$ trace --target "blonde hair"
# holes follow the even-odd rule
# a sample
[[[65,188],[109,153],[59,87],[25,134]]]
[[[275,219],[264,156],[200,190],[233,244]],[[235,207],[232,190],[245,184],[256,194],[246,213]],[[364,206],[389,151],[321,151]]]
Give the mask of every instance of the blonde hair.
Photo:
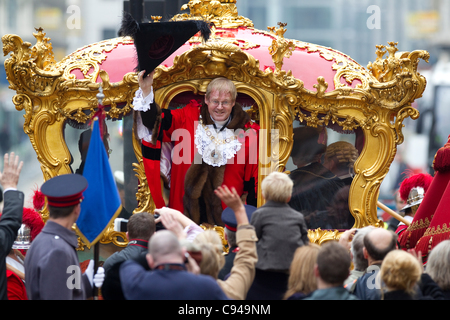
[[[293,182],[287,174],[279,172],[272,172],[263,180],[261,186],[262,194],[266,200],[284,203],[288,202],[291,196],[293,187]]]
[[[230,95],[233,101],[235,101],[237,97],[237,90],[233,82],[230,80],[226,78],[222,77],[219,77],[212,80],[207,87],[206,93],[205,96],[208,101],[212,91],[217,91],[220,93],[230,93]]]
[[[380,271],[380,277],[389,291],[402,290],[410,294],[414,294],[414,287],[421,277],[422,269],[418,260],[413,255],[402,250],[394,250],[389,252],[383,260]]]
[[[216,231],[212,230],[207,230],[197,235],[193,242],[195,244],[199,246],[202,254],[202,259],[199,265],[201,273],[205,275],[209,275],[216,279],[218,278],[218,274],[220,270],[221,270],[225,263],[225,259],[223,255],[222,242],[219,236]]]
[[[438,285],[442,290],[450,290],[450,240],[446,240],[441,242],[432,249],[428,256],[426,268],[426,272]]]
[[[310,243],[310,244],[302,246],[296,249],[290,268],[290,273],[288,283],[288,289],[284,297],[286,299],[298,292],[305,294],[309,294],[317,289],[317,282],[314,273],[314,266],[316,262],[320,246],[314,243]]]

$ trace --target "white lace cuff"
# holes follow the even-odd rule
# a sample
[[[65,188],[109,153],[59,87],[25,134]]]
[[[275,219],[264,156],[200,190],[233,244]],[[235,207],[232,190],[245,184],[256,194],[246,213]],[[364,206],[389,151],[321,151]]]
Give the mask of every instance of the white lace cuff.
[[[150,105],[153,101],[154,97],[153,88],[152,88],[150,93],[148,96],[144,97],[141,88],[139,88],[136,92],[133,101],[133,109],[137,111],[142,111],[144,112],[150,110]]]

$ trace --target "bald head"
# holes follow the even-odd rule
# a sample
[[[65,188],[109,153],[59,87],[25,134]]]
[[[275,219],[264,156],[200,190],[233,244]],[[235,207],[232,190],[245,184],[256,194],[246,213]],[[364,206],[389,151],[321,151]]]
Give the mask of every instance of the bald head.
[[[178,263],[178,260],[183,261],[183,253],[178,239],[173,232],[166,230],[160,230],[153,235],[150,239],[149,244],[149,253],[152,257],[155,263],[155,264],[166,263]]]
[[[396,249],[397,235],[392,231],[381,228],[376,228],[365,235],[364,240],[364,246],[368,256],[374,261],[382,261],[387,254],[392,250]]]

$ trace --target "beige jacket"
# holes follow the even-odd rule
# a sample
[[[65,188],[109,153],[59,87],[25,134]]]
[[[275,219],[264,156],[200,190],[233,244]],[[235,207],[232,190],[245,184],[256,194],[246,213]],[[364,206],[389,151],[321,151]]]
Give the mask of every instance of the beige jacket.
[[[253,282],[255,275],[255,266],[258,260],[256,248],[256,241],[258,241],[253,225],[243,225],[238,227],[236,237],[239,250],[234,260],[234,263],[229,276],[225,281],[218,279],[217,282],[224,292],[230,299],[239,300],[245,300],[247,293]]]

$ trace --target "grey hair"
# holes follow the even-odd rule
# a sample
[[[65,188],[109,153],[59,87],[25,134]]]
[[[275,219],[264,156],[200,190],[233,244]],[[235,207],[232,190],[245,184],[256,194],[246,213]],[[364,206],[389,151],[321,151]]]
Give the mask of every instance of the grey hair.
[[[433,248],[428,256],[426,267],[426,272],[439,286],[443,290],[450,290],[450,240],[446,240],[441,242]]]
[[[368,226],[357,230],[356,234],[353,238],[351,244],[351,252],[353,257],[353,261],[354,267],[356,270],[361,271],[365,270],[368,266],[368,261],[364,257],[363,252],[364,242],[363,244],[364,237],[366,234],[375,229],[375,227],[373,226]]]

